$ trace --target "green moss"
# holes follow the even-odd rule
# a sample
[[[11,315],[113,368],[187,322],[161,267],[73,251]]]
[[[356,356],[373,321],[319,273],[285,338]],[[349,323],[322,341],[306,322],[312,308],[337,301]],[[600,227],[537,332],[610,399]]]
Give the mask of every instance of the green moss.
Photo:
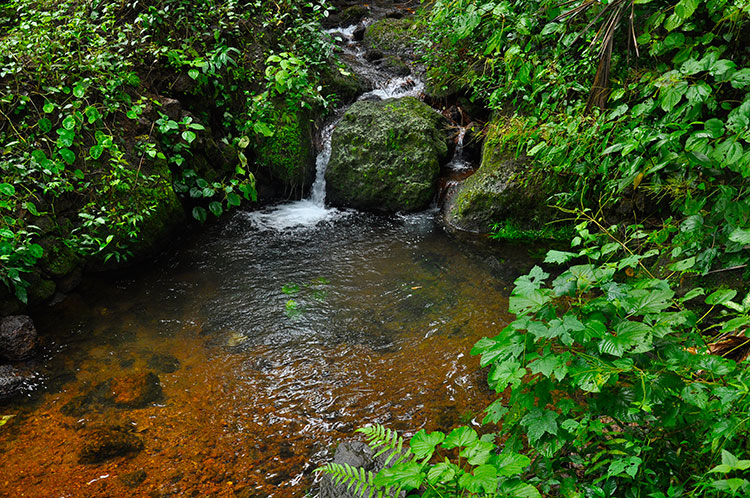
[[[276,124],[274,135],[264,140],[258,149],[258,165],[268,170],[272,177],[284,184],[288,189],[301,191],[304,186],[312,180],[313,168],[313,159],[311,127],[310,120],[301,112],[287,114],[281,117]]]
[[[388,18],[384,18],[372,24],[365,33],[364,40],[365,46],[370,49],[377,50],[385,53],[399,55],[407,55],[412,54],[415,50],[415,41],[420,37],[414,20],[407,18],[398,19]]]

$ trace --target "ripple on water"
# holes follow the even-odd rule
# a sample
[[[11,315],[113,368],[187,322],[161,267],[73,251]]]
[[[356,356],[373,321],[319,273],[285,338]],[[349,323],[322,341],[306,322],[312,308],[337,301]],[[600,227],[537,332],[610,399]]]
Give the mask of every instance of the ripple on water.
[[[212,228],[151,271],[116,282],[89,280],[76,296],[36,319],[49,344],[49,366],[42,378],[55,379],[48,391],[36,394],[35,403],[3,407],[3,413],[19,415],[2,429],[0,470],[4,489],[12,496],[123,496],[134,493],[120,477],[138,472],[137,494],[229,494],[241,489],[264,496],[303,496],[311,482],[310,471],[329,457],[332,444],[366,423],[380,422],[411,434],[421,428],[445,430],[472,419],[492,398],[475,359],[466,354],[477,339],[494,334],[505,324],[507,300],[503,290],[509,283],[494,279],[486,262],[493,252],[467,245],[442,233],[431,214],[385,217],[345,212],[308,228],[278,231],[260,227],[252,215],[239,213],[225,224]],[[158,372],[165,398],[157,404],[131,410],[102,405],[75,418],[62,414],[61,407],[113,377],[148,371]],[[144,441],[144,449],[130,458],[115,459],[96,465],[79,465],[77,455],[90,428],[125,425]]]

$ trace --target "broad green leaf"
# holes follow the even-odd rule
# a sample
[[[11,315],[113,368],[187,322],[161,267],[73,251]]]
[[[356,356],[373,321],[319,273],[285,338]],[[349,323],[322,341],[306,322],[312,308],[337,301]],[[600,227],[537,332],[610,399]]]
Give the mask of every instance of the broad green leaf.
[[[43,111],[48,114],[54,112],[55,108],[55,106],[52,102],[48,101],[45,101],[45,103],[43,106]]]
[[[533,485],[526,483],[519,483],[521,482],[510,485],[503,485],[503,492],[509,496],[516,498],[542,498],[541,493]]]
[[[52,128],[52,124],[50,120],[48,118],[44,117],[40,119],[39,118],[38,125],[39,128],[42,133],[46,133],[50,132]]]
[[[732,300],[737,294],[737,291],[733,289],[720,289],[707,296],[705,302],[710,305],[720,305]]]
[[[36,244],[31,244],[29,247],[29,252],[33,257],[38,259],[42,257],[44,253],[43,249],[40,245]]]
[[[747,68],[734,72],[730,78],[731,86],[737,89],[741,89],[750,86],[750,68]]]
[[[507,477],[519,474],[521,473],[530,465],[531,461],[527,456],[515,453],[501,453],[493,457],[490,463],[496,468],[498,475]]]
[[[97,160],[102,154],[104,150],[105,149],[101,146],[99,145],[95,145],[89,148],[89,155],[92,159]]]
[[[0,183],[0,194],[9,197],[15,195],[16,190],[14,186],[8,183]]]
[[[62,124],[63,128],[66,130],[72,130],[76,127],[76,122],[74,117],[70,115],[68,115],[63,119]]]
[[[68,165],[73,165],[75,161],[75,153],[69,149],[67,148],[63,148],[58,151],[60,155],[63,159]]]
[[[624,321],[616,326],[614,335],[610,334],[606,335],[599,343],[599,352],[619,357],[626,353],[639,353],[648,351],[652,349],[652,337],[651,328],[644,323],[631,321]]]
[[[189,144],[191,144],[197,137],[196,133],[190,130],[184,130],[181,135],[184,140]]]
[[[443,449],[451,449],[457,447],[465,447],[478,439],[476,431],[470,427],[462,426],[451,431],[451,432],[446,438],[442,445]]]
[[[558,429],[558,425],[556,421],[559,416],[556,412],[549,410],[544,410],[539,408],[535,408],[522,418],[521,424],[527,428],[527,435],[530,443],[533,445],[541,439],[545,434],[549,434],[553,436],[557,435]]]
[[[453,464],[446,460],[431,467],[427,474],[427,481],[432,485],[449,482],[454,479],[459,469],[455,464]]]
[[[202,223],[206,221],[207,217],[207,211],[203,208],[199,206],[197,206],[193,208],[192,212],[193,218],[197,220]]]
[[[486,415],[483,420],[481,424],[498,423],[509,411],[503,404],[503,399],[497,399],[490,404],[485,410]]]
[[[746,230],[741,228],[735,228],[728,237],[730,241],[738,243],[744,245],[750,245],[750,230]]]
[[[385,485],[392,486],[394,485],[403,487],[406,490],[416,489],[420,487],[424,479],[424,475],[422,472],[422,466],[416,462],[403,462],[397,464],[390,468],[386,468],[377,473],[374,479],[374,485],[381,486]]]
[[[430,458],[434,452],[436,446],[445,440],[445,434],[438,431],[427,434],[424,428],[415,434],[410,441],[410,448],[415,457],[420,460]]]
[[[465,489],[472,493],[482,493],[483,491],[488,494],[494,494],[497,488],[498,482],[496,469],[491,465],[483,465],[476,468],[472,474],[464,474],[459,480],[459,485]]]
[[[547,254],[544,261],[545,263],[562,264],[567,262],[577,256],[576,253],[561,251],[554,250],[550,250]]]
[[[221,203],[217,201],[212,201],[209,205],[209,209],[214,216],[219,217],[220,217],[223,212],[223,209]]]
[[[611,476],[619,476],[624,473],[634,479],[642,462],[641,458],[634,456],[633,457],[617,459],[611,462],[607,472]]]
[[[229,206],[239,206],[241,203],[241,198],[238,194],[231,192],[227,194],[227,202]]]
[[[471,465],[476,466],[485,464],[490,458],[492,452],[495,448],[494,443],[478,440],[471,443],[460,452],[460,456],[467,459],[467,462]]]
[[[705,130],[711,138],[720,138],[724,133],[724,124],[722,120],[715,118],[707,120],[704,124],[704,128]]]
[[[516,387],[521,384],[526,373],[526,369],[521,366],[520,362],[509,360],[493,366],[488,377],[488,382],[498,393],[503,391],[509,386]]]

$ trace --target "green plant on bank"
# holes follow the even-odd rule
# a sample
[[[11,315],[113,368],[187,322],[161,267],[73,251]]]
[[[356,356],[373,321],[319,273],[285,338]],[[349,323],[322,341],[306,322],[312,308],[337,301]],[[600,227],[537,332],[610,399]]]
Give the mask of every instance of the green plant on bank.
[[[565,496],[721,496],[725,493],[740,497],[747,486],[739,471],[745,464],[736,459],[750,452],[747,446],[750,418],[750,371],[746,357],[750,342],[745,333],[750,322],[750,294],[740,303],[733,301],[738,291],[723,288],[706,295],[703,288],[694,288],[678,296],[667,278],[684,267],[661,257],[665,241],[659,231],[647,231],[640,227],[604,227],[593,217],[587,215],[572,243],[573,251],[549,251],[545,263],[562,265],[573,259],[581,262],[566,268],[553,279],[538,266],[516,281],[509,308],[518,317],[495,337],[481,339],[471,353],[481,355],[481,366],[490,367],[489,385],[503,396],[487,408],[486,424],[501,423],[505,449],[527,454],[533,463],[529,471],[544,493]],[[724,340],[735,345],[721,356],[712,354]],[[715,473],[728,473],[730,479],[715,479]]]
[[[315,89],[315,69],[331,52],[323,49],[317,25],[326,10],[324,2],[264,2],[162,0],[155,2],[93,0],[52,0],[41,2],[18,0],[0,6],[0,21],[4,34],[0,41],[0,174],[0,278],[22,302],[26,300],[27,277],[45,257],[40,240],[52,237],[81,254],[106,260],[127,258],[151,217],[157,216],[172,178],[175,190],[190,205],[194,218],[205,222],[208,212],[217,216],[246,200],[256,200],[255,181],[248,164],[257,142],[247,135],[246,88],[264,91],[265,81],[286,84],[286,96],[302,94],[306,84]],[[221,134],[226,146],[235,149],[240,163],[223,177],[203,178],[191,162],[194,148],[211,134]],[[188,116],[172,119],[160,112],[159,86],[166,68],[193,84],[183,84],[185,94],[210,98],[213,107],[191,109]],[[278,46],[284,55],[278,61],[270,57],[268,64],[279,69],[267,74],[264,60],[253,56],[255,46]],[[130,140],[134,130],[150,120],[151,130]],[[291,63],[288,80],[283,76]],[[299,105],[293,97],[287,104]]]
[[[517,477],[531,462],[526,456],[510,452],[497,453],[493,433],[480,437],[474,429],[465,426],[454,429],[447,436],[439,431],[428,433],[421,429],[407,442],[397,433],[378,424],[356,430],[366,436],[368,444],[375,453],[375,458],[385,454],[385,468],[376,473],[344,464],[329,463],[315,471],[329,475],[334,483],[345,485],[358,497],[397,497],[403,490],[408,496],[437,497],[503,497],[533,498],[541,496],[535,487],[522,481]]]

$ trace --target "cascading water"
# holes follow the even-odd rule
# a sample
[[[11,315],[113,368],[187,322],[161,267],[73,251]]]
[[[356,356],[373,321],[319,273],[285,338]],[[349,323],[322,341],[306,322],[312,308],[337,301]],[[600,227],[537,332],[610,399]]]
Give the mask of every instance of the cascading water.
[[[346,106],[337,110],[334,116],[322,130],[320,140],[322,147],[316,158],[316,175],[309,197],[298,201],[281,204],[268,209],[246,214],[254,226],[260,229],[281,231],[292,228],[313,227],[324,221],[331,221],[346,216],[349,212],[333,208],[325,208],[325,171],[331,156],[331,139],[335,128],[348,107]],[[413,76],[395,77],[379,69],[365,59],[364,50],[352,37],[356,26],[349,27],[329,30],[327,32],[342,41],[343,50],[356,59],[356,67],[363,68],[362,75],[370,81],[374,89],[361,95],[358,100],[384,99],[411,96],[418,97],[424,89],[424,82]]]

